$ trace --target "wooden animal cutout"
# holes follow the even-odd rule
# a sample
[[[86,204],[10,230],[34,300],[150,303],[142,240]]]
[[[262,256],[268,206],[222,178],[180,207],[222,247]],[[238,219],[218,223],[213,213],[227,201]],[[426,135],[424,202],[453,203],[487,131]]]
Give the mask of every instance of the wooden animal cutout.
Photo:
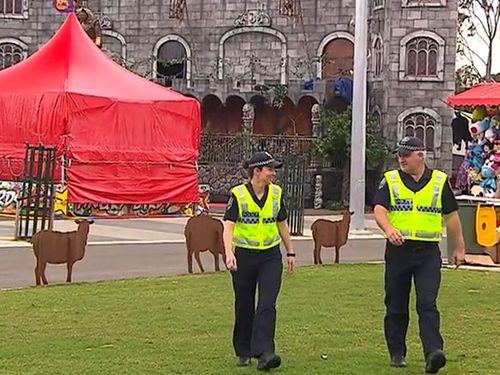
[[[72,276],[72,270],[74,263],[84,258],[90,225],[95,222],[92,220],[76,220],[78,227],[76,231],[68,232],[59,232],[48,230],[38,231],[32,238],[33,251],[36,258],[35,275],[36,285],[40,285],[41,281],[46,285],[48,282],[45,273],[47,263],[54,264],[67,264],[67,275],[66,282],[71,282]]]
[[[201,215],[192,217],[187,221],[184,232],[186,240],[187,254],[188,272],[191,273],[193,272],[192,262],[193,254],[201,272],[205,272],[200,257],[200,253],[206,251],[210,251],[214,257],[215,267],[215,271],[220,271],[219,260],[219,255],[221,255],[225,265],[225,253],[223,241],[223,225],[221,221],[208,215]]]
[[[314,244],[314,264],[322,264],[321,253],[322,247],[335,247],[335,263],[339,263],[340,253],[340,248],[347,243],[352,212],[344,211],[342,219],[337,221],[333,221],[324,219],[319,219],[314,222],[311,227]]]

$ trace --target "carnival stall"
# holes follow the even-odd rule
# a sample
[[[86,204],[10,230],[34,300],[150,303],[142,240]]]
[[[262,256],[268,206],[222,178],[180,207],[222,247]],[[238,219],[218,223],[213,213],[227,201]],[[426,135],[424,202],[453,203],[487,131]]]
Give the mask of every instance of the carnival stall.
[[[456,196],[460,206],[460,215],[466,244],[467,262],[485,265],[500,265],[500,109],[500,83],[488,83],[475,86],[469,90],[449,98],[448,103],[456,108],[472,111],[468,129],[469,140],[464,159],[461,164],[457,174],[454,190],[460,194]],[[453,249],[453,239],[448,237],[448,255],[451,260]]]
[[[58,147],[57,181],[67,184],[68,203],[91,204],[97,203],[134,205],[174,203],[185,204],[198,201],[199,195],[197,164],[201,133],[200,105],[198,101],[149,81],[116,64],[97,48],[84,32],[75,15],[71,14],[51,40],[26,60],[0,72],[0,162],[10,167],[0,168],[0,181],[13,181],[12,171],[22,171],[25,155],[25,143]]]

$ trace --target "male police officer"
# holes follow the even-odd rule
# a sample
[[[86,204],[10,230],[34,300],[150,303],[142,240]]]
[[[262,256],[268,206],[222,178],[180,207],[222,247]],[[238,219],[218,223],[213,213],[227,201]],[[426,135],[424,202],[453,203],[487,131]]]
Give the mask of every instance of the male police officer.
[[[455,261],[457,265],[464,263],[465,247],[458,212],[458,206],[445,173],[427,168],[425,164],[425,146],[420,139],[413,137],[406,137],[400,141],[397,151],[400,169],[386,172],[375,197],[375,218],[379,227],[383,230],[387,238],[385,257],[385,302],[386,306],[385,327],[385,335],[393,367],[406,367],[406,336],[409,319],[408,305],[412,278],[415,284],[420,333],[426,364],[426,373],[436,373],[447,363],[443,348],[443,340],[440,333],[440,317],[436,302],[441,279],[441,254],[438,246],[442,232],[442,216],[445,218],[448,231],[455,239]]]

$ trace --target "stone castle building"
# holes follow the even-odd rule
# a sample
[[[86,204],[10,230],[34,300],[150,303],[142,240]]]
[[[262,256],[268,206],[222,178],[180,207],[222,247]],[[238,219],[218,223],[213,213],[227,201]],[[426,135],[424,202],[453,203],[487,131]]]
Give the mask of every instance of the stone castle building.
[[[352,76],[354,48],[354,0],[89,0],[83,3],[99,17],[102,29],[104,48],[113,58],[144,76],[199,99],[202,103],[204,132],[228,134],[241,132],[245,103],[251,103],[255,109],[252,131],[257,134],[277,134],[310,136],[313,132],[311,112],[314,103],[334,109],[344,105],[336,93],[334,79]],[[451,111],[444,102],[454,91],[454,80],[457,18],[457,0],[366,0],[370,7],[369,16],[368,88],[369,110],[377,116],[388,140],[395,141],[405,135],[415,135],[424,140],[429,152],[430,164],[450,171],[452,158]],[[50,38],[66,17],[54,9],[52,0],[0,0],[0,69],[22,60],[34,52]],[[278,106],[271,105],[274,99],[280,102]]]

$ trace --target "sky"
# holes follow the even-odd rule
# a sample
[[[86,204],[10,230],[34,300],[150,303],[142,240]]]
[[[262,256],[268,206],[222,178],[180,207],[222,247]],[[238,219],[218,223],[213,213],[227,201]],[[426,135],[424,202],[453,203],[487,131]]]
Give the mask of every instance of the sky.
[[[500,73],[500,32],[499,32],[496,39],[493,50],[493,57],[492,72],[493,74]],[[476,51],[483,51],[479,54],[486,60],[487,52],[486,44],[477,37],[469,37],[469,43],[472,48],[477,47]],[[474,64],[483,75],[485,71],[485,66],[479,58],[474,58]],[[457,68],[464,65],[469,64],[468,59],[465,59],[457,55]]]
[[[492,68],[492,74],[500,73],[500,31],[499,31],[494,42]],[[487,47],[485,43],[477,36],[473,37],[468,37],[469,45],[479,54],[486,60],[487,54]],[[474,57],[474,64],[483,75],[485,72],[485,66],[478,57]],[[463,65],[469,64],[468,59],[465,59],[457,55],[457,68]],[[482,28],[478,26],[476,31],[481,32]],[[483,14],[481,10],[478,10],[476,14]]]

